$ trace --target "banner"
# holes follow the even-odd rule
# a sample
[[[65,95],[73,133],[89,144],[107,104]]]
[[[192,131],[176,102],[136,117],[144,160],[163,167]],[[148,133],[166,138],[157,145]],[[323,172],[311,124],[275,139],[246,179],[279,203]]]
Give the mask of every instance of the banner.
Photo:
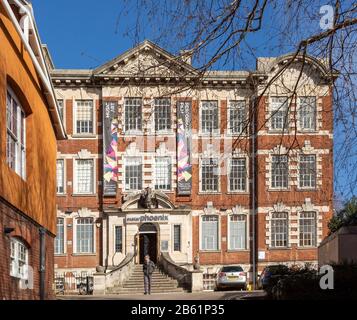
[[[178,178],[177,193],[179,195],[190,195],[192,187],[192,168],[191,155],[192,133],[192,109],[191,102],[178,102],[177,107],[177,174]]]
[[[106,196],[115,196],[117,191],[117,187],[118,165],[117,161],[118,147],[117,148],[118,141],[118,137],[117,133],[118,127],[118,115],[117,111],[118,107],[118,102],[107,102],[109,101],[103,103],[103,194]]]

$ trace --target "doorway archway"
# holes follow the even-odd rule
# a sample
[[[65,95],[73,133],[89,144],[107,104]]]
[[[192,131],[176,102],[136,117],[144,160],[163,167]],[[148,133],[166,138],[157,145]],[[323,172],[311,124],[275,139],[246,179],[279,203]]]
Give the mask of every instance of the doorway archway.
[[[143,264],[145,255],[149,255],[151,260],[155,263],[157,262],[157,255],[158,251],[157,247],[158,241],[158,231],[156,227],[153,223],[143,223],[139,228],[139,264]]]

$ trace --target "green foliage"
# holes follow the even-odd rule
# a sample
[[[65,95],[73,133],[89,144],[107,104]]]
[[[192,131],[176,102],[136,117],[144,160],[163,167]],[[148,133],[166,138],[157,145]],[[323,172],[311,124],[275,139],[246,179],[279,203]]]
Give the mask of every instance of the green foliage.
[[[335,232],[339,230],[340,228],[344,226],[348,226],[357,225],[357,197],[355,196],[354,196],[346,203],[343,209],[339,211],[336,215],[332,217],[328,224],[328,227],[330,231],[330,234]]]

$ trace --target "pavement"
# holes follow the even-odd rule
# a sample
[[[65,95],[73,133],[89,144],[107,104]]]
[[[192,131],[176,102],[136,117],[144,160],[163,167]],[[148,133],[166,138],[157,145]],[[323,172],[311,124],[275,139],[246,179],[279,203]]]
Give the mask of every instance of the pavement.
[[[193,293],[157,293],[149,295],[139,294],[134,294],[126,295],[128,294],[105,295],[100,295],[96,296],[92,295],[58,295],[56,299],[63,300],[259,300],[264,299],[265,295],[264,291],[260,290],[254,291],[208,291]]]

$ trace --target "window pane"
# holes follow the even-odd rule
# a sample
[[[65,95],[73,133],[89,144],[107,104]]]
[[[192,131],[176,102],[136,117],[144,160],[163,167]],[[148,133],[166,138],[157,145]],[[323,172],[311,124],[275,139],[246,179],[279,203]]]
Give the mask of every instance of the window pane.
[[[272,215],[271,226],[271,246],[274,247],[287,247],[288,243],[288,214],[284,212],[281,212],[277,213],[273,213]]]
[[[271,129],[276,130],[280,130],[287,129],[288,121],[288,104],[287,97],[272,97],[271,100],[271,115],[270,119],[271,123]]]
[[[115,252],[122,252],[122,226],[115,226]]]
[[[202,191],[217,191],[219,190],[218,185],[219,180],[218,163],[218,159],[211,158],[209,159],[202,159],[201,164],[201,177]]]
[[[125,190],[141,190],[142,188],[142,167],[141,158],[137,157],[127,157],[125,163]]]
[[[57,172],[57,193],[64,193],[64,160],[62,159],[58,160],[57,161],[57,168],[56,166]]]
[[[231,133],[239,134],[243,133],[247,131],[247,113],[245,101],[230,101],[229,112],[229,128],[228,128]]]
[[[58,254],[63,254],[64,252],[64,219],[62,218],[57,218],[57,234],[55,240],[55,253]]]
[[[229,247],[231,250],[244,249],[246,248],[246,216],[244,215],[231,215],[229,218]]]
[[[93,218],[79,218],[81,219],[77,219],[77,252],[80,253],[92,253],[93,251],[94,235],[94,231]]]
[[[58,100],[57,101],[58,109],[60,117],[61,117],[62,121],[64,121],[64,100],[60,99]]]
[[[314,155],[302,155],[300,156],[299,167],[299,186],[302,188],[314,188],[316,185],[316,156]]]
[[[174,251],[181,251],[181,226],[179,225],[174,225]]]
[[[300,107],[299,108],[299,120],[300,128],[302,129],[311,130],[315,130],[316,128],[316,98],[314,97],[300,97],[299,100]]]
[[[77,187],[76,192],[85,194],[88,193],[93,193],[94,189],[93,188],[93,174],[94,176],[93,160],[76,160],[76,169]]]
[[[202,243],[201,244],[202,250],[218,250],[218,216],[210,215],[208,216],[202,216],[202,234],[201,239]]]
[[[272,155],[272,160],[271,185],[274,188],[287,188],[288,186],[288,157],[285,155],[274,155],[273,157]]]
[[[304,212],[300,214],[299,225],[299,245],[302,246],[316,246],[316,213],[314,212]]]
[[[78,100],[80,101],[76,101],[76,132],[80,134],[91,133],[93,133],[93,101],[91,100]]]
[[[155,189],[164,190],[170,190],[171,188],[171,161],[169,157],[159,157],[155,158]]]
[[[201,128],[203,133],[210,133],[217,132],[219,127],[218,122],[218,105],[217,101],[202,101],[201,108]]]
[[[247,175],[246,164],[246,159],[244,158],[231,158],[231,163],[229,175],[229,190],[232,191],[246,191],[246,179]]]
[[[125,130],[128,131],[132,130],[137,131],[143,130],[142,129],[142,100],[139,98],[125,98],[124,105],[125,103]]]
[[[21,107],[17,102],[17,100],[10,89],[7,91],[6,112],[6,123],[7,127],[6,146],[6,160],[10,168],[14,170],[18,174],[25,179],[26,158],[25,141],[26,135],[25,118],[25,114]]]
[[[164,98],[160,99],[155,99],[155,107],[154,105],[155,110],[154,115],[155,127],[155,131],[161,131],[170,130],[171,128],[171,106],[170,99],[168,98]]]

